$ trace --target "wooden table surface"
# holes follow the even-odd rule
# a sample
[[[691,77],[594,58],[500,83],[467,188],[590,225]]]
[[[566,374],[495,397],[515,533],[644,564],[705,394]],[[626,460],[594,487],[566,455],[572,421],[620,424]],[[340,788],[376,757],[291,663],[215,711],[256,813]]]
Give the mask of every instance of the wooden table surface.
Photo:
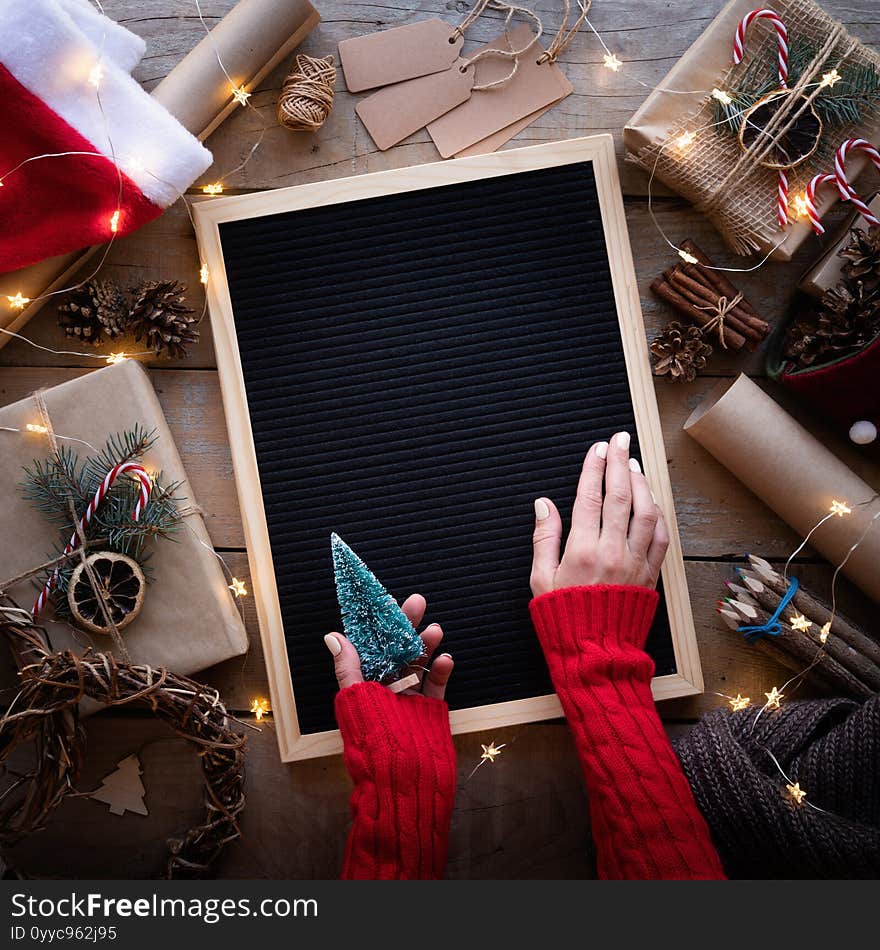
[[[682,422],[719,378],[745,371],[761,380],[762,358],[716,355],[710,373],[688,386],[656,384],[707,690],[703,696],[663,703],[660,712],[673,730],[724,702],[715,691],[758,695],[786,678],[785,671],[718,623],[713,606],[746,551],[783,560],[798,543],[794,533],[681,430]],[[529,725],[456,738],[461,779],[451,834],[449,876],[457,878],[587,877],[592,874],[587,809],[580,771],[563,722]],[[19,846],[12,858],[29,875],[60,877],[149,877],[162,867],[166,839],[200,819],[199,761],[186,744],[145,715],[102,714],[88,721],[88,762],[78,787],[91,790],[128,753],[140,754],[149,816],[111,817],[106,806],[87,799],[68,799],[45,830]],[[602,51],[595,37],[582,30],[560,62],[575,92],[516,138],[513,147],[600,132],[613,132],[620,150],[620,130],[648,93],[636,80],[656,85],[720,9],[723,0],[600,0],[593,8],[592,22],[626,65],[627,75],[601,68]],[[249,736],[243,838],[229,847],[216,869],[221,877],[333,878],[338,874],[348,819],[349,781],[339,757],[282,766],[270,723]],[[261,115],[243,109],[225,122],[207,141],[221,172],[241,162],[265,121],[268,127],[262,146],[245,168],[228,181],[237,190],[267,189],[438,160],[424,130],[387,152],[378,152],[354,113],[355,97],[348,94],[339,76],[334,110],[317,135],[291,134],[276,124],[273,113],[287,64],[268,77],[252,98]],[[199,343],[185,362],[150,361],[152,377],[215,545],[239,577],[248,572],[208,321]],[[193,306],[202,306],[195,238],[181,202],[161,218],[113,247],[103,273],[129,285],[141,278],[177,278],[189,286]],[[150,89],[204,36],[191,0],[103,0],[108,14],[148,40],[147,54],[134,75]],[[323,18],[301,49],[316,56],[334,52],[340,40],[432,15],[455,22],[467,8],[465,2],[314,0]],[[620,162],[627,216],[649,336],[671,316],[647,291],[649,282],[674,259],[649,219],[644,172]],[[0,404],[87,371],[93,361],[47,355],[16,341],[0,351]],[[204,679],[220,688],[230,709],[246,711],[252,697],[268,695],[252,602],[244,601],[252,647],[248,655],[205,672]],[[818,239],[810,239],[792,264],[772,263],[742,278],[741,286],[769,319],[778,320],[804,267],[819,251]],[[729,260],[712,228],[681,199],[660,190],[654,206],[662,226],[676,241],[691,236],[712,255]],[[878,45],[880,20],[874,0],[827,0],[824,5],[864,41]],[[872,483],[880,481],[878,466],[815,425],[796,406],[794,412]],[[35,341],[60,350],[66,346],[48,305],[24,331]],[[512,743],[498,761],[464,782],[489,739]],[[843,608],[864,621],[872,615],[868,599],[844,584]],[[806,551],[802,577],[826,590],[830,569]],[[233,0],[201,0],[207,23],[214,24],[233,6]],[[497,33],[500,14],[491,12],[472,34],[481,43]],[[554,31],[562,0],[543,0],[535,6]]]

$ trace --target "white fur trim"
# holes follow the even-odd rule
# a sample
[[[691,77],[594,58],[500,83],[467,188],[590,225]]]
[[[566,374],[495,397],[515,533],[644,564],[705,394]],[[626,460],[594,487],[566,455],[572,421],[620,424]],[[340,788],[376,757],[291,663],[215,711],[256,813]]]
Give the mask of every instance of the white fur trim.
[[[98,51],[55,0],[0,0],[0,62],[30,91],[87,139],[99,152],[109,158],[115,153],[121,167],[148,199],[164,209],[213,163],[211,153],[153,98],[145,92],[133,78],[105,57],[99,59]],[[98,63],[103,74],[99,89],[103,115],[98,100],[98,90],[88,82],[90,73]]]
[[[89,0],[58,0],[59,4],[96,48],[103,52],[103,58],[109,59],[125,72],[131,73],[145,53],[146,43],[143,39],[98,11]]]

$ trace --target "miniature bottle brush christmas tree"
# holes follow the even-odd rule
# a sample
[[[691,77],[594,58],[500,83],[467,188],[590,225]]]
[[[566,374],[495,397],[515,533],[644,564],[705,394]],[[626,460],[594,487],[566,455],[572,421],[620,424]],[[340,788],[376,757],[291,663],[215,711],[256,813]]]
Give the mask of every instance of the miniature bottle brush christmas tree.
[[[359,653],[364,679],[379,680],[395,675],[421,655],[423,642],[409,620],[395,601],[362,561],[340,537],[333,532],[331,542],[338,601],[341,609],[344,632]]]

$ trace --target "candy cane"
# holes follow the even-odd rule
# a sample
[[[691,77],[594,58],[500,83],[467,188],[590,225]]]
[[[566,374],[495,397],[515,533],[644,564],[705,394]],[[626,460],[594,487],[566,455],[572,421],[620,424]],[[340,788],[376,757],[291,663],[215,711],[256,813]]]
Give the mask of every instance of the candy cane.
[[[77,528],[72,534],[64,550],[65,556],[74,550],[79,542],[79,529],[84,532],[98,507],[120,475],[127,474],[137,479],[140,483],[140,495],[132,515],[134,522],[139,519],[150,498],[152,483],[149,475],[142,465],[132,462],[124,462],[115,466],[109,471],[96,491],[80,521]],[[34,621],[44,608],[59,576],[59,568],[58,566],[42,590],[33,607],[32,613]]]
[[[847,140],[839,147],[835,156],[835,173],[838,189],[843,200],[850,200],[870,226],[880,226],[880,220],[870,210],[868,206],[851,185],[846,174],[846,162],[850,151],[862,151],[866,153],[878,170],[880,170],[880,153],[876,147],[864,139],[854,138]]]
[[[778,14],[773,10],[765,8],[753,10],[744,16],[737,28],[734,40],[733,61],[736,66],[743,61],[745,35],[752,22],[759,19],[768,19],[772,24],[777,34],[778,62],[778,72],[780,84],[784,89],[788,83],[789,60],[788,37],[787,29]]]
[[[821,223],[819,217],[816,207],[816,201],[815,197],[817,188],[826,183],[837,183],[837,178],[835,174],[827,173],[823,173],[813,177],[806,188],[805,195],[806,212],[815,233],[819,235],[825,233],[824,227]]]

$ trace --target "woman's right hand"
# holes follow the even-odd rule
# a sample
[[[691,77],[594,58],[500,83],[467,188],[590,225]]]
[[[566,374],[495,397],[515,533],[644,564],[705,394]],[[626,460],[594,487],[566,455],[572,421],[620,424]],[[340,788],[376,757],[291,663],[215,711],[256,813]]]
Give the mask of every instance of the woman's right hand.
[[[535,500],[534,554],[530,583],[534,597],[560,588],[604,584],[655,587],[670,539],[664,520],[638,462],[629,456],[630,434],[621,431],[608,442],[595,443],[590,449],[584,461],[572,514],[571,530],[561,558],[562,524],[558,510],[551,500],[543,497]]]

